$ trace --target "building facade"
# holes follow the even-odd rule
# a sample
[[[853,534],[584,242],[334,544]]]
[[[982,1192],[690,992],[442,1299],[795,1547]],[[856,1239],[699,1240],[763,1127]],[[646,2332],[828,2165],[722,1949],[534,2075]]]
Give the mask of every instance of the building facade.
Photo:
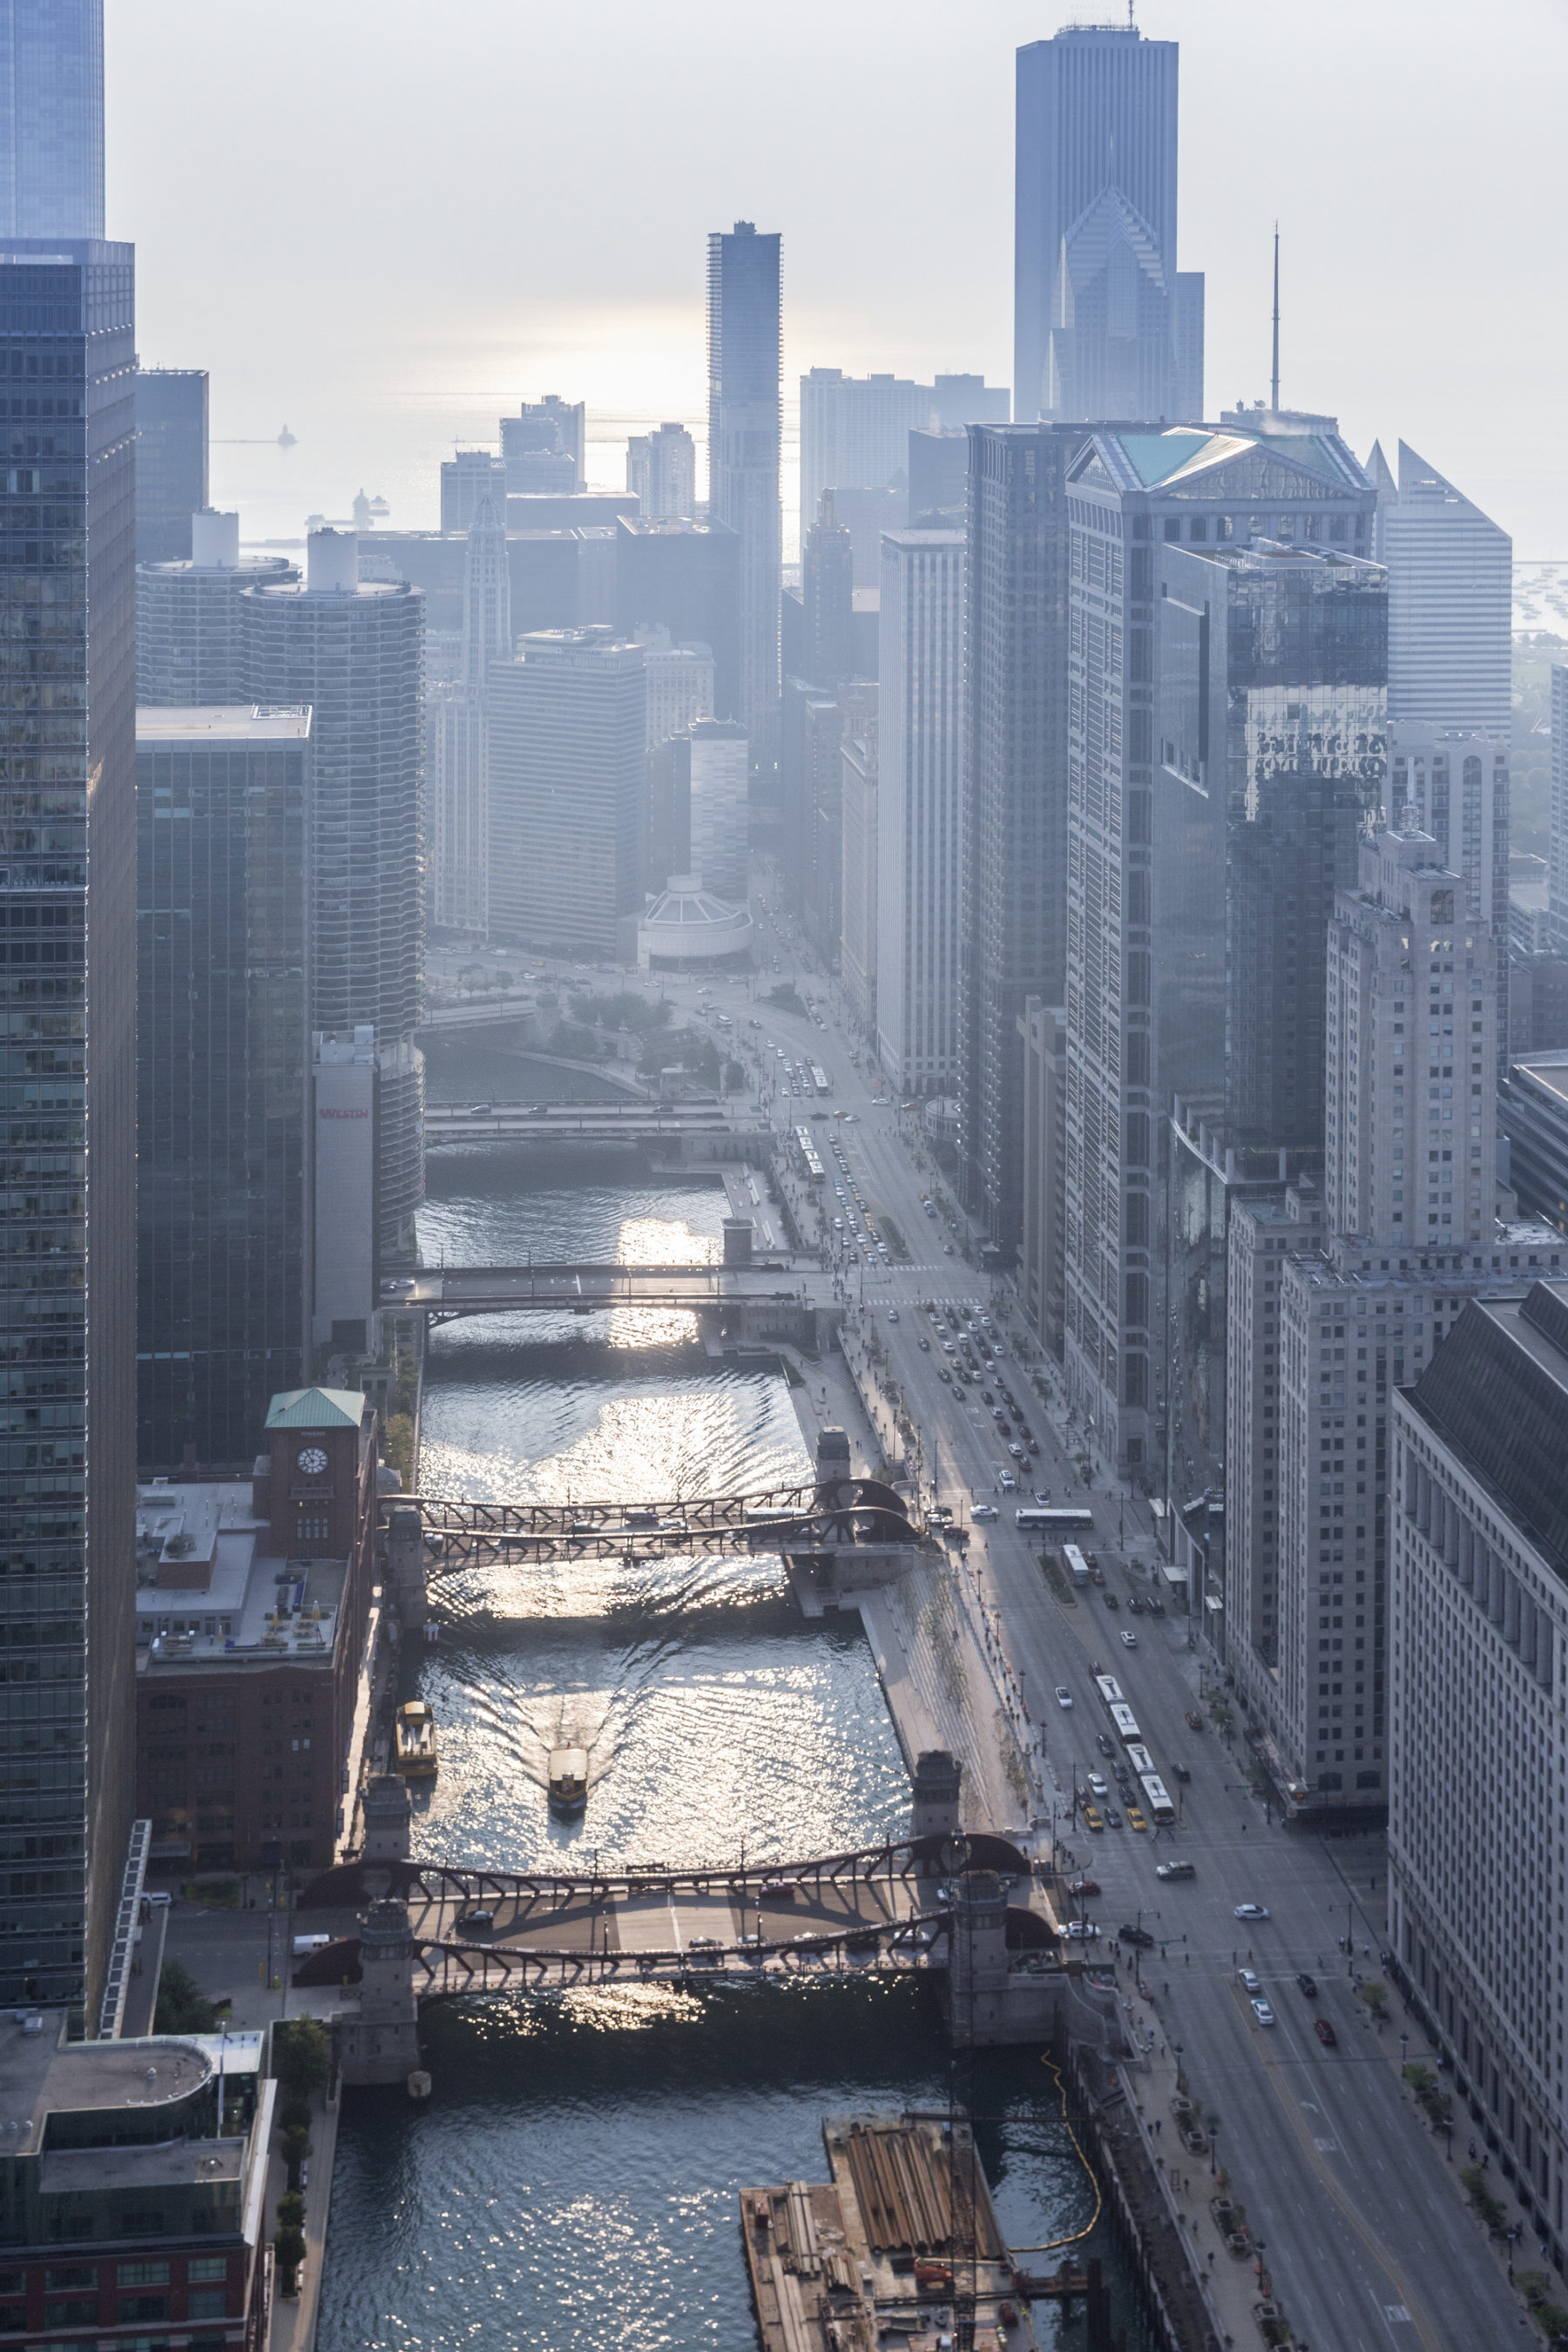
[[[384,1267],[413,1262],[416,1215],[423,1198],[423,1055],[416,1045],[424,949],[424,824],[423,597],[406,585],[359,582],[357,534],[322,530],[310,534],[304,584],[249,587],[241,593],[248,698],[258,705],[311,708],[311,803],[309,845],[309,1019],[310,1027],[344,1035],[365,1024],[374,1029],[378,1059],[379,1192],[376,1243]]]
[[[477,506],[468,536],[463,617],[458,675],[448,688],[427,695],[428,813],[427,870],[430,918],[437,929],[484,937],[489,928],[488,676],[491,663],[513,657],[510,577],[503,515],[494,498],[485,497]]]
[[[738,720],[742,715],[741,540],[738,533],[724,522],[621,517],[615,526],[613,624],[619,637],[631,639],[650,629],[664,628],[675,645],[704,645],[710,651],[713,670],[712,702],[706,715]]]
[[[1148,40],[1131,25],[1070,27],[1018,49],[1016,65],[1015,294],[1015,390],[1016,417],[1096,421],[1127,416],[1163,420],[1202,414],[1202,278],[1177,272],[1178,47],[1174,42]],[[1178,390],[1197,401],[1184,409]],[[1186,380],[1178,384],[1178,352]]]
[[[15,1435],[0,1481],[11,1671],[39,1691],[11,1720],[5,1912],[0,1925],[0,2006],[97,2000],[121,1888],[132,1817],[131,1507],[135,1469],[135,1102],[134,382],[133,251],[128,245],[70,241],[57,232],[38,246],[14,239],[0,264],[0,367],[37,389],[11,395],[5,612],[31,654],[5,677],[6,744],[0,764],[11,823],[0,888],[0,944],[16,1044],[5,1086],[9,1244],[3,1317]],[[39,670],[52,678],[52,714],[39,718]]]
[[[531,634],[520,640],[520,659],[492,665],[489,676],[489,918],[492,933],[510,943],[576,952],[603,962],[618,960],[625,920],[641,910],[641,853],[646,833],[646,694],[641,647],[601,628]]]
[[[877,718],[869,715],[843,738],[840,806],[841,839],[840,971],[847,1014],[853,1033],[864,1043],[874,1041],[877,1028],[879,976],[877,913],[879,809],[879,747]]]
[[[837,521],[834,491],[823,492],[814,520],[805,535],[801,563],[803,617],[802,646],[803,674],[832,688],[855,673],[854,617],[854,561],[849,531]]]
[[[1506,1066],[1510,1024],[1510,745],[1508,736],[1436,729],[1407,719],[1390,725],[1388,810],[1395,822],[1406,803],[1414,808],[1417,826],[1434,836],[1445,863],[1463,877],[1468,912],[1487,921],[1495,942],[1499,965],[1498,1004],[1500,1063]]]
[[[883,541],[879,663],[879,746],[876,934],[878,1060],[900,1097],[951,1096],[959,1080],[959,982],[963,862],[965,534],[956,530],[886,534]]]
[[[105,228],[103,0],[5,0],[0,16],[0,229],[7,239],[102,240]]]
[[[1397,479],[1375,446],[1367,464],[1379,492],[1375,554],[1390,572],[1389,718],[1395,730],[1411,722],[1422,727],[1489,735],[1506,745],[1511,720],[1512,549],[1510,536],[1402,440],[1397,450]]]
[[[1557,2269],[1564,2263],[1564,2020],[1556,2004],[1552,1956],[1562,1937],[1568,1788],[1563,1748],[1564,1663],[1568,1651],[1568,1538],[1562,1467],[1568,1446],[1568,1294],[1561,1281],[1540,1279],[1468,1306],[1421,1375],[1391,1400],[1390,1537],[1389,1933],[1398,1986],[1437,2045],[1475,2136],[1499,2152],[1531,2230]]]
[[[734,530],[739,539],[738,689],[734,709],[721,708],[721,715],[741,719],[757,752],[776,741],[779,688],[779,604],[782,582],[781,435],[781,239],[777,234],[758,235],[752,223],[737,221],[732,231],[710,234],[708,261],[708,310],[710,519]],[[668,614],[643,613],[637,619],[663,619],[674,629]]]
[[[678,422],[664,422],[649,435],[631,436],[627,446],[627,488],[637,495],[641,516],[657,519],[690,519],[696,512],[696,446],[688,430]]]
[[[467,533],[480,503],[487,498],[500,502],[503,515],[507,490],[507,463],[488,448],[458,451],[452,459],[443,461],[440,467],[440,530],[443,534]]]
[[[136,548],[138,564],[188,560],[192,555],[192,517],[208,507],[208,379],[206,371],[137,368]]]
[[[156,708],[234,705],[247,693],[247,682],[242,595],[247,588],[262,585],[282,586],[298,581],[298,570],[284,556],[240,559],[238,514],[207,509],[193,514],[187,521],[188,552],[184,559],[137,564],[137,703]]]
[[[552,393],[537,403],[522,403],[517,415],[502,416],[499,426],[501,456],[510,495],[574,495],[585,488],[585,404],[568,404]]]
[[[689,855],[678,869],[700,877],[704,889],[732,907],[745,907],[749,898],[749,744],[743,729],[734,722],[698,718],[686,730]],[[667,878],[663,875],[651,877],[656,885]]]
[[[1062,1244],[1065,1134],[1064,1118],[1066,1024],[1064,1012],[1030,998],[1018,1020],[1024,1045],[1024,1136],[1023,1221],[1019,1255],[1018,1288],[1024,1313],[1044,1346],[1059,1361],[1061,1356],[1065,1272]]]
[[[983,375],[939,376],[929,385],[881,373],[856,380],[837,368],[815,367],[800,378],[801,483],[800,509],[802,540],[817,512],[823,490],[886,489],[906,482],[910,431],[962,430],[973,423],[1005,423],[1011,415],[1009,388],[986,385]]]
[[[137,730],[137,1459],[148,1471],[247,1463],[272,1394],[303,1377],[307,839],[310,714],[308,709],[256,711],[248,706],[140,711]]]

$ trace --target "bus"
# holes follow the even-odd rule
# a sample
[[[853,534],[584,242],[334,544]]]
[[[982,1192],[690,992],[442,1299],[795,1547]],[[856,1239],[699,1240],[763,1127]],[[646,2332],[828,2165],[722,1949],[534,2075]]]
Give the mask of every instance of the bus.
[[[1089,1572],[1087,1561],[1080,1549],[1076,1545],[1068,1543],[1060,1547],[1063,1565],[1070,1575],[1075,1590],[1086,1590],[1089,1580]]]
[[[1089,1507],[1026,1506],[1016,1511],[1016,1524],[1021,1529],[1049,1533],[1070,1534],[1076,1531],[1092,1532],[1094,1526],[1093,1513]]]
[[[810,1077],[816,1092],[819,1097],[827,1097],[832,1090],[825,1070],[819,1066],[812,1065],[810,1068]]]
[[[807,1180],[813,1184],[825,1181],[826,1171],[817,1153],[809,1129],[798,1125],[794,1131],[802,1155]]]
[[[1175,1809],[1163,1782],[1156,1774],[1150,1772],[1139,1776],[1148,1814],[1157,1827],[1174,1823]]]
[[[1156,1774],[1157,1769],[1152,1755],[1145,1746],[1139,1744],[1131,1746],[1128,1750],[1128,1759],[1134,1774],[1141,1778]]]
[[[1111,1705],[1109,1710],[1113,1727],[1124,1747],[1130,1747],[1140,1742],[1142,1738],[1141,1731],[1131,1708],[1123,1703]]]
[[[1102,1674],[1095,1677],[1096,1688],[1103,1703],[1108,1709],[1124,1704],[1124,1696],[1117,1680],[1110,1675]]]

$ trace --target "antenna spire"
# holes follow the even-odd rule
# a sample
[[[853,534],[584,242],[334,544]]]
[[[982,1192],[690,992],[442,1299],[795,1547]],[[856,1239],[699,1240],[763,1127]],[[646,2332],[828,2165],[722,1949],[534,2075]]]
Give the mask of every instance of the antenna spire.
[[[1274,230],[1272,344],[1271,410],[1278,415],[1279,407],[1279,226],[1276,220]]]

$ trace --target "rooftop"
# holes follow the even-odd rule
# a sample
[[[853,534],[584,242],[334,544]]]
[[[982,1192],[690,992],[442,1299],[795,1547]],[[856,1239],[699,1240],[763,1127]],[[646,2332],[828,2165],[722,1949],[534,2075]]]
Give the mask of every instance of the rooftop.
[[[36,2153],[41,2148],[49,2115],[174,2106],[185,2101],[216,2072],[205,2051],[191,2040],[171,2037],[117,2042],[66,2042],[67,2013],[54,2011],[0,2012],[0,2122],[5,2155]]]
[[[265,1425],[268,1429],[318,1429],[342,1427],[359,1428],[363,1421],[367,1401],[362,1391],[315,1387],[274,1394]]]
[[[1532,1055],[1513,1064],[1511,1075],[1523,1076],[1568,1107],[1568,1048]]]
[[[330,1664],[335,1654],[348,1562],[341,1558],[281,1558],[261,1550],[268,1525],[255,1518],[251,1484],[159,1482],[137,1487],[137,1672],[142,1675],[222,1665]]]
[[[255,741],[301,740],[310,738],[312,710],[307,706],[223,705],[181,708],[137,707],[136,718],[138,745],[156,740],[224,740]]]
[[[1560,1471],[1568,1451],[1568,1287],[1538,1280],[1524,1294],[1472,1301],[1417,1381],[1403,1393],[1413,1409],[1465,1463],[1468,1471],[1550,1559],[1559,1574],[1568,1578],[1568,1490]]]

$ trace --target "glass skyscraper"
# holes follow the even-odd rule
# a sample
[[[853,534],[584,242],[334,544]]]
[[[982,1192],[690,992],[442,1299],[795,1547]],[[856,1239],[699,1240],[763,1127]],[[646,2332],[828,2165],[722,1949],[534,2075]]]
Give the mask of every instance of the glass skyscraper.
[[[0,1592],[8,1675],[0,1840],[0,2005],[98,1998],[126,1855],[133,1792],[135,981],[134,686],[134,270],[131,246],[71,240],[56,232],[35,246],[14,239],[0,264],[0,384],[8,445],[0,489],[4,854],[0,858],[0,957],[9,1015],[3,1087],[6,1241],[0,1312],[8,1431],[0,1477]]]
[[[101,239],[104,232],[104,103],[102,0],[0,0],[0,233],[8,238]]]
[[[137,443],[136,477],[137,557],[139,564],[189,560],[193,555],[192,518],[208,504],[209,380],[205,370],[140,368],[137,378]]]
[[[740,688],[736,716],[747,729],[755,757],[759,746],[776,742],[780,677],[779,630],[782,580],[780,236],[758,234],[750,222],[737,222],[732,232],[713,232],[709,238],[708,294],[710,517],[740,535]]]
[[[1015,415],[1079,420],[1193,417],[1202,414],[1204,284],[1201,275],[1177,272],[1178,47],[1174,42],[1146,40],[1133,26],[1070,27],[1018,49],[1016,67]]]

